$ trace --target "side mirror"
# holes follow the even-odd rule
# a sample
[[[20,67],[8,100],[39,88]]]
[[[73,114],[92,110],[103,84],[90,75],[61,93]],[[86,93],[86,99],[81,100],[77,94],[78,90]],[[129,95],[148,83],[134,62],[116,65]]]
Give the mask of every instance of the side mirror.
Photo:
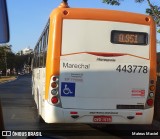
[[[0,43],[5,43],[9,41],[9,31],[8,16],[6,2],[6,0],[0,0]],[[0,103],[0,130],[5,130],[4,127],[3,115],[2,113],[1,100]],[[5,139],[7,138],[3,137],[1,138]]]
[[[0,43],[5,43],[9,41],[9,31],[8,16],[6,3],[6,0],[0,0]]]

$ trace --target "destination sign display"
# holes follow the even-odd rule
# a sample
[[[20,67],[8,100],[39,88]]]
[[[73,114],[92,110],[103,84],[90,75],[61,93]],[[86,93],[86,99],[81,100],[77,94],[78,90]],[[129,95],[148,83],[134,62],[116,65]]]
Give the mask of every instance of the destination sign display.
[[[135,32],[125,31],[121,31],[113,30],[111,33],[111,43],[119,44],[123,44],[136,45],[147,45],[148,43],[148,34],[143,32]]]

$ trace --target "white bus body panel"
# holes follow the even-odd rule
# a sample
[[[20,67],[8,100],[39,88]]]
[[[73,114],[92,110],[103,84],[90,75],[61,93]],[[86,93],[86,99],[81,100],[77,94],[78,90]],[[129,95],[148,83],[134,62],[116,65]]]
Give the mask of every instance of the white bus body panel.
[[[112,121],[107,123],[105,121],[104,124],[150,124],[152,123],[154,108],[149,109],[145,110],[93,110],[71,109],[65,109],[53,106],[46,101],[45,102],[45,108],[42,116],[46,123],[96,123],[94,122],[93,121],[93,116],[101,115],[101,116],[105,115],[110,116],[112,116]],[[79,117],[75,119],[71,117],[73,115],[69,113],[74,111],[77,111]],[[130,120],[130,119],[126,118],[129,116],[134,116],[135,118]],[[136,115],[136,112],[142,112],[142,115]]]
[[[104,21],[78,20],[64,20],[63,23],[62,50],[62,55],[60,59],[60,87],[62,106],[63,108],[84,109],[116,109],[117,105],[145,105],[148,94],[149,76],[149,69],[150,65],[149,56],[149,45],[135,45],[113,44],[110,42],[111,36],[111,31],[114,30],[132,31],[139,32],[145,32],[149,34],[149,27],[144,25]],[[116,70],[119,65],[124,66],[131,66],[135,65],[148,67],[147,73],[139,72],[138,68],[133,72],[130,73]],[[125,54],[118,56],[104,56],[100,53],[113,53]],[[139,94],[135,96],[135,90],[142,91],[145,93],[143,95]],[[71,93],[67,95],[64,91],[69,88]],[[95,55],[91,53],[94,52],[101,54],[99,56]]]
[[[145,32],[149,34],[150,36],[150,27],[145,25],[116,22],[107,21],[91,20],[76,20],[67,19],[63,20],[62,43],[62,48],[61,53],[62,55],[75,53],[84,52],[97,52],[118,53],[124,53],[138,56],[146,58],[149,58],[149,45],[142,46],[138,45],[132,45],[116,44],[116,45],[111,43],[111,31],[114,30],[126,31],[141,32]]]
[[[47,100],[42,99],[42,106],[40,114],[47,123],[95,123],[92,118],[95,116],[111,116],[112,120],[109,124],[150,124],[152,123],[154,107],[147,109],[117,109],[117,105],[145,105],[148,94],[150,61],[149,60],[149,41],[147,45],[134,45],[112,44],[110,40],[112,30],[132,31],[139,32],[146,32],[150,36],[150,30],[149,26],[134,24],[116,22],[92,20],[71,20],[66,19],[63,21],[62,40],[60,63],[59,91],[62,108],[49,104]],[[148,67],[147,73],[139,72],[139,68],[130,73],[116,70],[119,65],[124,66],[134,65]],[[76,112],[79,118],[73,118],[72,112]],[[115,56],[103,55],[104,53],[112,54]],[[139,93],[143,90],[143,94],[136,94],[137,89]],[[133,116],[133,119],[129,119],[128,116]],[[121,55],[115,55],[113,54],[123,54]],[[104,124],[107,124],[105,121]]]
[[[150,34],[150,30],[149,26],[134,24],[107,21],[89,20],[70,20],[65,19],[63,22],[62,37],[62,44],[60,62],[60,67],[59,90],[62,108],[56,108],[61,114],[63,109],[64,119],[60,116],[62,121],[64,121],[67,123],[94,123],[93,118],[94,116],[99,115],[112,116],[112,124],[151,124],[153,117],[153,112],[154,108],[146,109],[117,109],[117,105],[141,105],[145,106],[148,93],[150,67],[149,54],[149,41],[147,45],[132,45],[116,44],[112,44],[110,40],[111,38],[111,30],[117,30],[139,32],[144,32]],[[120,72],[116,70],[119,65],[124,66],[134,65],[146,67],[148,68],[146,73],[139,72],[138,68],[133,72],[129,73],[125,72]],[[77,118],[73,118],[71,113],[75,111],[79,117]],[[140,92],[143,91],[142,94],[135,95],[135,90]],[[55,122],[58,120],[51,119],[47,122]],[[131,116],[135,117],[132,120],[127,117]],[[108,55],[103,55],[104,53],[108,53]],[[109,54],[113,54],[114,56],[109,56]],[[114,55],[115,54],[123,54],[121,55]],[[52,109],[52,113],[53,111],[56,109]],[[140,115],[135,113],[139,113],[140,111]],[[112,114],[115,112],[117,114]]]
[[[45,82],[46,68],[37,68],[33,70],[32,75],[33,76],[32,79],[32,94],[34,97],[35,102],[38,110],[38,113],[41,115],[43,115],[44,109],[44,105],[45,89]]]

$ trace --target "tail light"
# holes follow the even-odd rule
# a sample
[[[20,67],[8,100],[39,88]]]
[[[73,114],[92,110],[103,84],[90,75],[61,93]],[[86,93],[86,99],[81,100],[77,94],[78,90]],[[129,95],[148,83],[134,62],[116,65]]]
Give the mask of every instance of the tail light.
[[[58,79],[55,75],[52,79],[54,82],[58,80]]]
[[[143,115],[143,113],[141,112],[136,112],[136,115]]]
[[[147,107],[152,107],[154,103],[155,89],[156,89],[155,82],[154,80],[150,80],[149,88],[149,92],[146,104],[147,104]]]
[[[58,91],[57,89],[52,89],[51,92],[52,95],[55,96],[57,95]]]
[[[148,99],[147,102],[148,107],[149,106],[153,106],[153,101],[154,103],[153,99]]]
[[[153,91],[152,93],[151,91],[149,94],[150,97],[153,97],[154,95]]]
[[[152,85],[149,87],[150,91],[154,91],[155,90],[155,86],[153,85]]]
[[[72,115],[77,114],[79,113],[75,111],[71,111],[70,114]]]
[[[59,94],[59,77],[57,76],[53,76],[51,79],[51,86],[50,99],[51,103],[55,105],[58,105],[60,101]]]
[[[52,88],[56,88],[57,87],[57,83],[56,82],[52,82],[51,86]]]
[[[57,104],[59,101],[58,97],[57,96],[53,96],[51,99],[51,101],[53,104]]]

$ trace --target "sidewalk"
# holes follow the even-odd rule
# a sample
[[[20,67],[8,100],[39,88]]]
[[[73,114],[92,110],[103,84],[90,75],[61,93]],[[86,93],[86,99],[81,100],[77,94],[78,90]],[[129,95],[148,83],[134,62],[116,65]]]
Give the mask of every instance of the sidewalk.
[[[6,82],[14,80],[18,77],[15,76],[1,76],[0,79],[0,84]]]

